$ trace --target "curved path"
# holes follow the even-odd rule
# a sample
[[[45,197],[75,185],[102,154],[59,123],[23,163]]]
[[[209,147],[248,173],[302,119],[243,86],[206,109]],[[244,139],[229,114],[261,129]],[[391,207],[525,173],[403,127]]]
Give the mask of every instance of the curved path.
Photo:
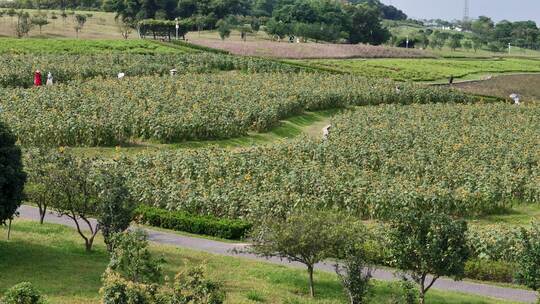
[[[160,231],[149,229],[145,229],[148,234],[150,240],[157,243],[170,245],[215,254],[246,258],[255,260],[259,260],[291,267],[300,268],[304,268],[304,266],[298,263],[291,263],[287,261],[276,258],[265,259],[244,251],[249,244],[233,243],[229,243],[193,237],[185,236],[173,233]],[[461,281],[454,281],[450,279],[442,278],[435,283],[434,288],[447,291],[453,291],[506,300],[525,303],[535,303],[536,299],[536,293],[531,291],[501,287],[491,285]],[[32,220],[39,220],[39,213],[38,208],[24,205],[18,210],[21,218]],[[55,213],[49,213],[45,218],[45,222],[75,227],[73,221],[66,217],[57,216]],[[373,273],[373,277],[378,280],[389,281],[397,280],[392,270],[380,269],[376,269]],[[328,263],[321,263],[316,266],[319,271],[334,272],[333,265]],[[95,224],[95,220],[91,223]]]

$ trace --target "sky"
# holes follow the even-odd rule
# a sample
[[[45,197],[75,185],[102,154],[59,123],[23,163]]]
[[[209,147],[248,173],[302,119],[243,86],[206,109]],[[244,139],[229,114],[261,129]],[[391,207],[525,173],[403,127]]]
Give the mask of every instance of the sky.
[[[496,22],[505,19],[512,21],[523,20],[533,20],[540,24],[540,0],[469,0],[470,4],[470,17],[475,18],[481,15],[486,15],[492,17]],[[409,16],[416,19],[435,19],[439,18],[447,20],[462,19],[464,12],[464,0],[381,0],[386,4],[391,4],[402,10]]]

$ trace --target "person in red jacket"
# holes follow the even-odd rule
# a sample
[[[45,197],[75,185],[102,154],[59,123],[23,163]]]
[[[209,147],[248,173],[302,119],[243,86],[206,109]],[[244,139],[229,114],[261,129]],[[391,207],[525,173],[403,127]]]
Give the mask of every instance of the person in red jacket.
[[[34,86],[42,86],[42,76],[40,71],[38,70],[36,70],[34,76]]]

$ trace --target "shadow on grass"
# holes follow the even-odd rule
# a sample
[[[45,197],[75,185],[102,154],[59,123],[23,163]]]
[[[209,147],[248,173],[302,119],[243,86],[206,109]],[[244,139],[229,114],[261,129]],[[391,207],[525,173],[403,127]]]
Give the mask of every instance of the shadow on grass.
[[[108,262],[108,255],[101,246],[95,248],[94,252],[89,253],[85,252],[82,240],[59,237],[65,235],[74,235],[70,228],[54,225],[41,225],[31,222],[17,222],[13,223],[12,237],[10,241],[0,240],[0,267],[2,274],[10,275],[0,275],[0,294],[7,289],[16,284],[25,281],[30,282],[34,285],[48,297],[73,297],[87,299],[97,299],[99,289],[101,285],[101,276]],[[0,229],[3,235],[6,229]]]

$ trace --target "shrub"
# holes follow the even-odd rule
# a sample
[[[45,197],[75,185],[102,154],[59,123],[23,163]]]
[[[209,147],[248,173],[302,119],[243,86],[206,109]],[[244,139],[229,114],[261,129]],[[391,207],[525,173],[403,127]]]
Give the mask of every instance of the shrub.
[[[103,276],[103,285],[100,291],[102,302],[104,304],[148,304],[155,303],[155,297],[158,286],[154,284],[149,284],[137,283],[124,279],[117,273],[108,269]]]
[[[203,269],[200,267],[194,267],[187,270],[176,275],[174,281],[169,286],[165,288],[160,297],[165,303],[182,304],[222,304],[225,298],[225,294],[222,290],[220,284],[206,278]]]
[[[209,216],[198,216],[176,211],[169,211],[153,207],[141,206],[136,211],[136,217],[139,223],[162,228],[169,229],[197,234],[209,235],[226,239],[242,239],[252,227],[250,223],[240,220],[221,219]]]
[[[5,304],[42,304],[46,303],[46,302],[38,290],[34,288],[32,284],[28,282],[23,282],[14,286],[7,290],[0,302],[0,303]]]
[[[510,263],[498,261],[493,261],[482,259],[472,259],[467,261],[465,265],[465,277],[472,279],[486,281],[490,281],[508,283],[512,283],[514,279],[515,273],[515,265]]]

